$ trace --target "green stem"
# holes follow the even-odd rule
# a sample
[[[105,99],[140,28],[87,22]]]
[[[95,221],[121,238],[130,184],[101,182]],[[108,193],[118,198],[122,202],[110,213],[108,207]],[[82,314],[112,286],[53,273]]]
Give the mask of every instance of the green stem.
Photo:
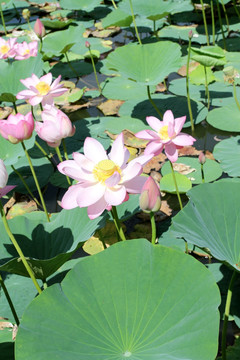
[[[38,191],[42,206],[46,215],[48,223],[49,222],[50,222],[49,214],[48,214],[44,199],[39,184],[34,168],[31,161],[30,157],[23,141],[21,143],[28,161],[29,163],[30,168],[36,185]]]
[[[6,218],[2,203],[0,199],[0,211],[3,223],[6,231],[16,250],[26,269],[36,288],[39,294],[42,292],[42,291],[37,282],[33,272],[28,263],[25,257],[22,252],[22,251],[17,242],[14,236],[11,231]]]
[[[116,10],[117,8],[116,4],[114,0],[111,0],[113,5]]]
[[[6,37],[7,35],[7,31],[4,18],[2,7],[1,2],[0,3],[0,10],[2,23],[4,30]]]
[[[129,0],[131,11],[133,21],[134,25],[137,38],[140,45],[142,45],[142,44],[138,31],[135,19],[135,17],[132,4],[132,0]]]
[[[239,103],[237,98],[236,87],[235,82],[233,82],[233,93],[236,104],[239,110],[240,110],[240,103]]]
[[[30,32],[32,31],[31,24],[30,26],[29,18],[27,18],[27,21]]]
[[[65,140],[63,137],[62,142],[64,152],[64,156],[66,160],[69,160],[66,146]]]
[[[201,173],[202,179],[202,183],[205,183],[205,178],[204,173],[203,164],[201,164]]]
[[[94,72],[95,78],[100,94],[100,95],[102,94],[102,90],[99,83],[97,74],[94,60],[91,50],[90,45],[89,47],[89,51],[92,64]]]
[[[227,295],[225,307],[224,320],[223,324],[222,337],[222,360],[226,360],[227,359],[226,354],[226,344],[227,330],[228,320],[230,312],[231,301],[232,297],[233,286],[237,272],[234,270],[230,281],[228,290]]]
[[[13,170],[20,179],[22,182],[27,191],[31,197],[36,203],[38,206],[42,206],[41,205],[37,199],[35,197],[31,191],[29,187],[25,181],[22,175],[17,171],[13,165],[11,165],[11,166]]]
[[[7,301],[9,305],[14,318],[17,325],[18,327],[20,323],[14,306],[10,296],[6,287],[2,278],[1,273],[0,276],[0,284],[6,297]]]
[[[221,11],[220,9],[219,2],[220,1],[216,0],[217,6],[218,15],[219,21],[220,26],[223,40],[224,50],[227,50],[226,45],[225,37],[223,27],[221,15]]]
[[[40,40],[39,53],[42,54],[43,54],[42,48],[43,44],[42,38],[40,36]]]
[[[190,61],[191,45],[191,37],[189,37],[188,55],[187,59],[186,76],[186,86],[187,98],[188,108],[191,124],[192,133],[194,130],[194,124],[192,112],[190,96],[189,91],[189,65]]]
[[[153,212],[150,212],[150,216],[152,231],[152,240],[151,240],[153,245],[155,245],[156,241],[156,225],[155,221],[154,214]]]
[[[13,102],[13,105],[14,109],[16,115],[17,113],[17,107],[15,102]]]
[[[49,156],[47,153],[39,143],[35,140],[35,144],[43,154],[53,166],[55,168],[56,168],[56,164],[54,162]]]
[[[60,162],[63,162],[63,158],[62,158],[59,147],[54,148],[56,149],[56,152]],[[70,178],[67,176],[66,177],[67,181],[70,186],[72,185]]]
[[[211,0],[211,9],[212,25],[212,40],[214,47],[215,45],[215,22],[214,11],[213,0]]]
[[[70,63],[69,58],[67,53],[66,51],[65,55],[68,65],[72,71],[73,71],[77,78],[78,80],[80,78],[79,74],[77,72],[71,64],[71,61]]]
[[[41,102],[40,104],[39,102],[40,110],[43,111],[43,107]]]
[[[176,191],[179,203],[180,208],[182,211],[183,207],[180,195],[177,184],[175,173],[174,171],[172,162],[170,160],[170,162],[172,173],[173,178]]]
[[[236,0],[233,0],[233,5],[236,13],[239,18],[240,18],[240,14],[237,8],[236,4]]]
[[[222,8],[223,6],[223,10],[225,17],[227,26],[228,36],[230,31],[229,26],[229,21],[225,5],[224,4],[223,0],[221,0]]]
[[[202,13],[204,25],[206,37],[208,47],[209,45],[209,38],[207,24],[205,12],[203,1],[204,0],[200,0],[201,5],[202,9]]]
[[[149,100],[152,105],[156,111],[159,115],[162,120],[163,116],[162,114],[154,102],[151,97],[150,91],[150,87],[151,86],[147,85],[147,91]]]
[[[118,233],[121,240],[124,241],[126,240],[124,232],[122,227],[118,216],[116,207],[114,206],[112,206],[111,215],[112,213],[113,220]]]
[[[207,106],[208,110],[210,106],[210,96],[208,86],[207,72],[206,67],[205,65],[204,67],[205,83],[205,95],[207,99]]]

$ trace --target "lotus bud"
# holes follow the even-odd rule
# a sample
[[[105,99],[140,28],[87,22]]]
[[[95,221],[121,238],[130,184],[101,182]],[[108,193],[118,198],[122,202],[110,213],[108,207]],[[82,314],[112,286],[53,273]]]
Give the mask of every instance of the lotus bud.
[[[228,82],[232,84],[233,83],[235,78],[239,78],[240,77],[238,72],[233,66],[229,66],[223,69],[224,77],[224,81]]]
[[[25,20],[29,20],[31,14],[29,10],[30,9],[23,9],[22,14],[22,15]]]
[[[204,153],[202,152],[201,152],[198,158],[200,164],[202,165],[206,162],[206,158]]]
[[[40,20],[41,19],[37,19],[34,26],[34,31],[39,38],[41,39],[45,36],[46,32],[45,28],[43,24]]]
[[[151,176],[149,176],[142,189],[139,200],[139,204],[141,209],[145,212],[155,212],[159,210],[161,206],[161,198],[160,189],[156,182],[155,181]]]
[[[190,29],[188,36],[191,40],[193,36],[193,31],[191,30]]]
[[[85,46],[88,48],[90,48],[90,44],[87,40],[85,43]]]
[[[2,159],[0,159],[0,189],[5,187],[7,183],[8,179],[8,174],[4,163]]]

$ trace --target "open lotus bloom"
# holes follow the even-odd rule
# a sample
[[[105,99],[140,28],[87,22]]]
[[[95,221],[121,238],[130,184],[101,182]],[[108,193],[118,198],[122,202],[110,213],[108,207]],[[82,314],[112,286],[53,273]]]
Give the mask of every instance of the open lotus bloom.
[[[56,147],[60,145],[62,139],[64,138],[73,136],[75,133],[75,126],[73,126],[69,118],[61,111],[55,107],[51,107],[51,108],[44,110],[41,114],[43,122],[36,121],[35,125],[35,129],[38,135],[42,140],[46,141],[48,145],[52,147]]]
[[[112,206],[116,206],[124,202],[128,194],[133,194],[140,193],[143,186],[147,178],[140,176],[143,170],[143,166],[152,158],[153,154],[140,156],[127,163],[130,155],[128,150],[124,147],[123,134],[120,134],[114,142],[108,155],[102,146],[97,140],[87,137],[84,143],[84,155],[79,153],[73,153],[73,160],[64,161],[58,165],[58,170],[62,173],[78,181],[77,185],[72,185],[64,195],[62,201],[62,207],[66,209],[71,209],[77,207],[87,207],[89,219],[93,219],[101,215],[105,209],[109,210]]]
[[[38,43],[37,41],[33,41],[29,43],[28,43],[25,41],[21,43],[17,43],[15,46],[15,54],[16,52],[15,59],[18,60],[22,60],[27,59],[32,56],[34,57],[37,56],[38,52]]]
[[[17,39],[15,38],[11,38],[7,40],[0,38],[0,59],[14,58],[12,57],[14,57],[16,53],[15,51],[15,47]]]
[[[48,105],[53,106],[54,101],[54,97],[62,96],[67,90],[66,88],[63,88],[63,84],[60,84],[61,76],[60,74],[57,79],[52,82],[52,75],[53,74],[49,73],[39,78],[33,73],[31,77],[24,79],[20,80],[24,86],[25,86],[29,89],[21,91],[16,95],[17,99],[23,99],[29,102],[33,106],[37,105],[41,102],[43,106]]]
[[[152,153],[156,156],[161,153],[164,148],[165,153],[168,158],[172,163],[177,161],[178,157],[178,153],[177,149],[187,146],[192,145],[196,139],[189,135],[184,133],[180,132],[186,120],[186,116],[174,119],[173,114],[171,110],[167,110],[163,116],[163,121],[161,121],[155,117],[150,116],[145,119],[153,130],[144,130],[139,132],[135,134],[135,136],[149,141],[144,153],[145,155]]]
[[[0,133],[4,138],[8,140],[12,143],[15,144],[21,141],[29,139],[32,135],[32,133],[34,129],[34,122],[31,111],[25,115],[25,116],[19,113],[15,115],[10,114],[7,120],[0,120]]]
[[[6,185],[8,180],[8,174],[4,163],[2,159],[0,159],[0,198],[7,194],[10,191],[14,188],[15,188],[15,185]]]

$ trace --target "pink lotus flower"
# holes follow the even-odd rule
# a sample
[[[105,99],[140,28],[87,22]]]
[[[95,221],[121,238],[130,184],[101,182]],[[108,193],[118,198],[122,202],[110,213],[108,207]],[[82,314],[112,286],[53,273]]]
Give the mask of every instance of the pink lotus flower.
[[[78,181],[78,184],[71,186],[62,198],[62,207],[66,209],[71,209],[77,207],[87,207],[89,219],[93,219],[101,215],[105,209],[109,210],[113,206],[119,205],[125,201],[128,193],[136,194],[140,192],[147,178],[139,175],[143,172],[142,166],[148,162],[152,157],[152,155],[143,155],[127,163],[130,155],[128,150],[124,147],[123,134],[120,134],[114,142],[111,149],[110,153],[107,155],[103,147],[97,140],[87,137],[84,143],[84,155],[79,153],[73,153],[73,160],[64,161],[58,165],[58,170],[62,173]]]
[[[38,52],[38,43],[37,41],[33,41],[29,43],[28,44],[25,40],[23,43],[17,43],[15,46],[15,50],[16,54],[15,59],[18,60],[22,60],[27,59],[32,56],[34,57],[37,56]]]
[[[178,157],[178,153],[177,149],[179,149],[185,146],[192,145],[194,141],[197,141],[193,137],[187,134],[180,132],[186,119],[186,116],[174,119],[173,114],[171,110],[167,110],[163,116],[163,121],[161,121],[155,117],[151,116],[146,118],[146,120],[153,130],[144,130],[139,132],[135,134],[135,136],[149,141],[144,153],[145,155],[152,153],[156,156],[162,152],[163,148],[165,149],[165,153],[168,158],[172,163],[177,161]]]
[[[51,108],[44,110],[41,115],[43,122],[36,121],[35,125],[35,129],[39,137],[48,143],[48,145],[52,147],[56,147],[60,145],[62,139],[64,138],[73,136],[75,133],[75,126],[73,126],[69,118],[61,111],[55,107],[51,107]]]
[[[14,188],[17,186],[11,185],[6,185],[8,180],[8,174],[4,163],[2,159],[0,159],[0,198],[1,198]]]
[[[25,115],[25,116],[19,113],[15,115],[10,114],[7,120],[0,120],[0,133],[4,138],[8,140],[12,143],[15,144],[21,141],[28,139],[32,136],[32,134],[34,127],[34,121],[31,112],[30,112]]]
[[[17,39],[15,38],[11,38],[7,40],[0,38],[0,59],[2,59],[13,58],[15,55],[15,46]]]
[[[45,28],[43,24],[40,20],[41,19],[37,19],[34,26],[34,31],[35,33],[40,39],[44,37],[46,33],[46,32]]]
[[[159,186],[157,184],[154,179],[150,176],[149,176],[142,189],[141,192],[139,200],[139,204],[141,209],[146,212],[155,212],[159,210],[161,206],[161,195]]]
[[[48,105],[52,106],[54,101],[53,97],[57,97],[62,95],[68,90],[65,88],[63,88],[63,84],[59,84],[61,78],[60,74],[57,79],[52,82],[52,74],[48,73],[39,79],[35,74],[32,74],[32,77],[20,80],[28,89],[21,91],[16,95],[17,99],[22,99],[27,100],[33,106],[34,106],[42,102],[42,106]]]

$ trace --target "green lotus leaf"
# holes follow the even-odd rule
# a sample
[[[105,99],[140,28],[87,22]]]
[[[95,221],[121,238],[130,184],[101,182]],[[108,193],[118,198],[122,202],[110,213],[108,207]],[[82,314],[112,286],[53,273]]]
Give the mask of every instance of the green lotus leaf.
[[[189,78],[190,78],[190,82],[195,85],[200,85],[205,84],[205,75],[204,66],[200,64],[198,67],[191,72]],[[209,84],[212,82],[216,80],[212,71],[209,67],[206,68],[207,80],[207,84]]]
[[[236,270],[240,271],[240,244],[239,240],[240,234],[239,207],[240,200],[239,183],[232,181],[225,181],[223,180],[212,184],[203,184],[191,189],[188,194],[190,198],[189,202],[182,211],[177,214],[173,219],[173,224],[170,230],[178,237],[182,237],[186,240],[202,248],[208,248],[213,256],[221,261],[225,261]]]
[[[118,8],[110,13],[103,19],[102,20],[102,26],[105,28],[112,26],[123,26],[123,27],[131,25],[132,21],[132,16],[130,15]]]
[[[130,44],[118,48],[107,57],[107,67],[112,70],[117,70],[122,76],[144,85],[155,85],[164,80],[164,78],[172,72],[177,71],[181,64],[180,60],[181,54],[179,45],[168,41],[154,43],[141,45],[135,44]]]
[[[212,66],[221,66],[226,64],[226,60],[225,55],[223,49],[217,46],[205,46],[200,48],[191,47],[191,58],[194,60],[207,67]]]
[[[64,21],[61,21],[57,19],[49,20],[51,19],[41,19],[41,21],[45,27],[52,29],[62,29],[69,26],[73,21],[73,19],[69,19]]]
[[[160,187],[161,191],[170,193],[175,194],[177,193],[174,180],[172,174],[173,173],[167,173],[167,174],[163,176],[160,182]],[[192,185],[191,181],[185,176],[176,172],[175,171],[175,175],[179,193],[182,194],[184,194],[191,189]]]
[[[214,359],[217,353],[217,347],[219,316],[217,308],[220,300],[219,293],[214,278],[206,268],[194,259],[180,252],[160,245],[154,246],[143,239],[120,242],[100,253],[83,259],[68,273],[61,285],[54,285],[48,288],[30,304],[23,316],[16,341],[16,360],[42,360],[47,358],[56,359],[103,360],[110,359],[121,360],[127,358],[135,360],[173,359],[210,360]],[[206,316],[209,322],[206,328]]]
[[[177,161],[174,164],[174,166],[181,165],[174,170],[181,173],[189,178],[193,184],[202,184],[201,166],[197,158],[185,157],[179,157]],[[206,159],[206,161],[203,165],[204,176],[205,182],[210,182],[215,180],[222,175],[222,169],[220,165],[214,160]],[[169,160],[162,166],[161,171],[162,175],[164,176],[169,173],[171,173],[171,168]]]
[[[19,160],[19,158],[24,157],[25,159],[25,163],[27,164],[27,160],[25,157],[25,154],[22,146],[21,143],[15,144],[10,143],[9,141],[0,136],[0,158],[4,161],[5,165],[12,165],[16,164]],[[35,136],[33,135],[29,140],[25,140],[24,143],[27,149],[31,149],[34,145],[35,140]]]
[[[240,156],[240,136],[235,136],[237,137],[230,137],[232,138],[222,140],[219,144],[215,145],[213,153],[214,157],[220,162],[220,165],[224,172],[233,177],[239,177],[240,175],[240,164],[239,160]]]
[[[208,113],[207,119],[206,119],[209,124],[216,128],[224,131],[235,132],[239,132],[240,130],[240,111],[237,106],[234,102],[231,104],[220,108],[214,109]]]
[[[99,5],[101,1],[99,0],[60,0],[60,6],[65,9],[78,10],[86,11],[88,12],[92,10],[98,5]]]

